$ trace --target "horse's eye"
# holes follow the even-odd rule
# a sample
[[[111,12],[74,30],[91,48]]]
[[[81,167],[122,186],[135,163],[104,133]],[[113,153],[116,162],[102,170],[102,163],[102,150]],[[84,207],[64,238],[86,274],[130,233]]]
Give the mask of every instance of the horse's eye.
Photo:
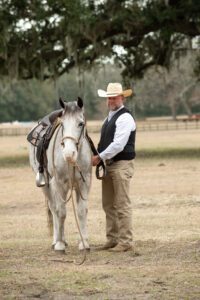
[[[85,124],[82,122],[81,122],[77,125],[80,127],[81,127]]]

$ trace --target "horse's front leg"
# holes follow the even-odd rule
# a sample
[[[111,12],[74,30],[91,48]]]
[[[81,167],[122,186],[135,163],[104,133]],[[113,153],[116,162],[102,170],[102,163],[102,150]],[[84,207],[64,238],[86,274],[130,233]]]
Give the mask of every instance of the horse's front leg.
[[[57,251],[64,251],[67,244],[65,241],[64,230],[64,224],[66,216],[66,208],[64,200],[64,197],[63,197],[58,193],[59,192],[54,190],[54,186],[51,191],[51,195],[52,195],[50,204],[50,208],[53,216],[53,242],[54,250]]]
[[[87,214],[88,210],[87,205],[88,193],[88,189],[84,185],[80,185],[78,189],[76,190],[77,204],[77,213],[79,222],[80,232],[81,230],[81,235],[79,243],[79,250],[84,250],[85,248],[89,250],[90,248],[88,241],[87,222]]]
[[[62,203],[57,203],[54,205],[50,205],[50,207],[53,217],[53,243],[52,245],[55,251],[64,251],[67,244],[65,240],[64,233],[64,224],[66,216],[66,210],[65,205],[60,204]]]
[[[55,229],[54,235],[54,239],[55,243],[54,250],[57,251],[64,251],[65,249],[66,244],[64,236],[64,224],[66,216],[66,210],[65,205],[64,205],[60,203],[57,206],[55,217],[55,226],[54,231]]]

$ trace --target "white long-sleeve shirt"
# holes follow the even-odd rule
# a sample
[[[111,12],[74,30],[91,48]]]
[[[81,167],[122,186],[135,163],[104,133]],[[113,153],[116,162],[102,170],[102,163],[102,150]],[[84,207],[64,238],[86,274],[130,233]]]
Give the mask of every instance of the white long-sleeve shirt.
[[[128,141],[130,135],[132,131],[136,130],[136,125],[134,120],[130,113],[122,113],[117,119],[115,125],[116,123],[116,128],[113,141],[105,150],[100,153],[99,154],[100,158],[103,160],[111,159],[124,149]],[[108,122],[109,122],[112,117],[120,110],[125,106],[121,106],[118,110],[114,111],[110,111],[108,117],[107,116]]]

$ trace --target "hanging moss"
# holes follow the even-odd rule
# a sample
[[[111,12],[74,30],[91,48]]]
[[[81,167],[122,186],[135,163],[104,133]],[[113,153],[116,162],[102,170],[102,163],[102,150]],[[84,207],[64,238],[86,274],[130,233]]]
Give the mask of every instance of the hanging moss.
[[[159,65],[169,69],[175,52],[179,50],[186,37],[195,37],[200,35],[200,4],[199,0],[181,1],[150,0],[146,1],[131,1],[111,0],[101,3],[91,0],[86,1],[78,0],[36,1],[23,1],[9,0],[11,1],[0,1],[0,75],[18,79],[28,79],[36,77],[41,80],[51,77],[57,77],[76,65],[85,70],[102,58],[114,56],[117,63],[121,63],[124,68],[123,75],[133,77],[142,77],[150,65]],[[123,55],[119,55],[115,50],[114,46],[120,46],[125,50]],[[199,73],[198,61],[194,72]]]

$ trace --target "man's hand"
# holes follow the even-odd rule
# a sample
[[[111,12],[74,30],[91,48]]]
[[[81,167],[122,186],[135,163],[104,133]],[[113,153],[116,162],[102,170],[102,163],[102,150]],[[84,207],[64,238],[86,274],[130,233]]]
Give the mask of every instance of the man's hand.
[[[92,157],[92,165],[95,166],[96,166],[100,163],[101,159],[99,156],[100,155],[96,155]]]

